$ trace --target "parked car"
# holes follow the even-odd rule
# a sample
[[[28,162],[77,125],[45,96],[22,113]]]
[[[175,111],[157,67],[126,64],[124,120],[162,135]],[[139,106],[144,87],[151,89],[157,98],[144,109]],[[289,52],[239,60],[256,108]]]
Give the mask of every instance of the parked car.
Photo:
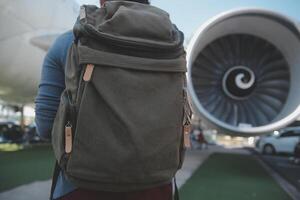
[[[16,122],[7,120],[9,121],[0,121],[0,133],[2,140],[2,142],[13,142],[18,143],[22,142],[23,132],[22,134],[21,128]]]
[[[29,142],[29,144],[44,143],[48,142],[50,141],[42,140],[40,137],[37,133],[36,130],[36,124],[34,123],[31,124],[25,127],[23,138],[23,142],[28,144]]]
[[[300,158],[300,139],[299,141],[296,145],[294,152],[294,156],[298,158]]]
[[[27,143],[31,144],[49,142],[45,140],[42,140],[39,136],[36,131],[36,127],[35,123],[33,123],[29,125],[24,127],[24,130],[22,130],[19,124],[13,121],[6,120],[2,121],[4,120],[0,121],[0,143]]]
[[[300,127],[288,127],[278,131],[274,131],[273,133],[259,138],[256,143],[256,149],[260,152],[264,154],[272,155],[278,153],[282,153],[293,154],[295,150],[295,148],[297,144],[300,140]]]

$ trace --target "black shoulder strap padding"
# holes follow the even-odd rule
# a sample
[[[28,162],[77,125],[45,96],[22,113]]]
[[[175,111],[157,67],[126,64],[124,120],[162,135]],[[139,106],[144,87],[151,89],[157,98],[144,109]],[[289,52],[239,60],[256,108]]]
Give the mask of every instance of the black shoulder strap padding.
[[[179,193],[176,181],[176,179],[174,176],[174,200],[179,200]]]
[[[57,182],[60,171],[60,166],[59,166],[57,161],[56,160],[53,174],[52,181],[52,182],[50,194],[50,200],[53,200],[53,195]]]

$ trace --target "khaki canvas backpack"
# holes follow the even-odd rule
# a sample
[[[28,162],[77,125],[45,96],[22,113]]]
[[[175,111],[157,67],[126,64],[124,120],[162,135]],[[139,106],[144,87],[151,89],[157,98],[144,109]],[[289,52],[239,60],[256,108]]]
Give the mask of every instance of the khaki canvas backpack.
[[[69,50],[65,72],[66,88],[62,94],[59,108],[54,123],[52,131],[52,141],[56,159],[68,179],[78,187],[96,190],[121,192],[143,189],[161,185],[170,182],[182,164],[184,148],[183,139],[183,126],[189,123],[190,113],[185,90],[185,77],[186,67],[185,52],[183,46],[183,35],[171,22],[166,12],[153,6],[127,1],[110,1],[101,8],[94,6],[82,6],[78,20],[74,27],[75,40]]]

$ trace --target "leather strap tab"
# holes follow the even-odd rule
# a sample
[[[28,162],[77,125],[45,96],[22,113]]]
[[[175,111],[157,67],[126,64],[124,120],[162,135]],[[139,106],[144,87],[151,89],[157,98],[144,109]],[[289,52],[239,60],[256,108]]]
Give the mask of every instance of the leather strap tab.
[[[191,125],[185,125],[183,126],[184,134],[183,132],[184,136],[184,144],[186,148],[190,148],[191,146],[190,137],[190,133]]]
[[[91,80],[92,74],[94,69],[94,65],[92,64],[87,64],[83,78],[83,80],[87,82]]]
[[[179,193],[177,184],[176,179],[176,177],[174,177],[174,193],[173,200],[179,200]]]
[[[82,20],[86,18],[86,10],[84,6],[81,6],[80,8],[80,12],[79,19]]]
[[[72,127],[70,126],[66,126],[65,129],[65,152],[67,153],[71,153],[72,149]]]

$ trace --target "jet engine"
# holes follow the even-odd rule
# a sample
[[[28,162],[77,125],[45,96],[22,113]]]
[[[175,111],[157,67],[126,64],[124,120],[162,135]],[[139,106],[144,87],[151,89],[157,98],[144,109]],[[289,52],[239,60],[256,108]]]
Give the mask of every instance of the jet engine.
[[[296,120],[300,113],[300,32],[296,22],[281,14],[266,10],[256,9],[241,9],[227,12],[213,18],[203,25],[196,33],[192,39],[187,51],[188,75],[188,91],[195,111],[204,122],[226,134],[244,136],[251,136],[264,134],[281,128]]]

